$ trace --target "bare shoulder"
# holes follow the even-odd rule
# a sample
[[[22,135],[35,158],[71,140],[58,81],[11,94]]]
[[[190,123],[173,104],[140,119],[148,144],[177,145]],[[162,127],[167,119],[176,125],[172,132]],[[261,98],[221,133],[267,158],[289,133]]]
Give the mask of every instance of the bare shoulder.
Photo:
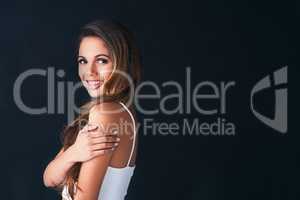
[[[111,121],[114,121],[120,118],[124,118],[124,119],[128,118],[128,119],[130,118],[129,114],[126,110],[121,104],[114,102],[106,102],[95,105],[91,108],[90,113],[90,117],[95,117],[99,119]]]
[[[129,136],[131,137],[134,132],[134,119],[132,119],[132,114],[130,109],[128,113],[128,108],[118,103],[112,102],[106,102],[94,106],[90,111],[89,118],[89,123],[92,123],[96,125],[99,125],[107,131],[108,129],[106,128],[111,128],[115,129],[117,128],[119,133],[123,135]],[[105,127],[102,126],[104,125]]]
[[[113,154],[110,164],[115,167],[123,167],[127,164],[131,151],[133,147],[133,139],[135,132],[135,127],[134,122],[131,117],[128,111],[121,104],[117,103],[103,103],[98,105],[97,105],[91,110],[90,114],[90,118],[92,123],[100,123],[101,128],[107,133],[117,130],[119,138],[121,139]]]

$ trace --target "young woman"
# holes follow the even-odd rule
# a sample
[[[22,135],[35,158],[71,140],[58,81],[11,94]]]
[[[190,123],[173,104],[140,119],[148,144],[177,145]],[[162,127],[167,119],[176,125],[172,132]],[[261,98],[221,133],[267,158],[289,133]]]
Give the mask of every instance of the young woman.
[[[127,192],[128,187],[135,168],[135,162],[137,147],[136,119],[134,109],[132,103],[134,96],[134,89],[138,84],[140,77],[140,61],[138,51],[131,32],[121,24],[110,21],[98,20],[85,25],[81,30],[78,41],[78,58],[79,76],[83,85],[87,90],[91,97],[91,101],[81,107],[80,115],[68,126],[65,129],[63,133],[63,147],[56,157],[48,165],[44,173],[44,184],[49,187],[62,188],[62,194],[63,200],[123,200]]]

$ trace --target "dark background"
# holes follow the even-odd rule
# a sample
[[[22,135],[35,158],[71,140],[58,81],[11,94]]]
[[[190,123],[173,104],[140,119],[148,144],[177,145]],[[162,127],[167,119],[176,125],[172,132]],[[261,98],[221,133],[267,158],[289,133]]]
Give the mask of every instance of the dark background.
[[[299,40],[299,2],[295,1],[193,1],[98,1],[37,1],[1,2],[0,11],[1,18],[0,47],[1,96],[0,100],[1,118],[1,172],[0,199],[17,200],[59,199],[58,193],[43,186],[42,178],[43,170],[60,148],[59,134],[66,121],[66,115],[59,114],[47,115],[29,115],[19,110],[13,99],[13,84],[19,74],[28,69],[35,68],[45,69],[50,66],[66,70],[66,76],[58,81],[77,80],[77,69],[74,59],[75,40],[80,27],[91,20],[102,18],[115,19],[125,24],[136,34],[143,60],[143,80],[150,80],[159,84],[169,80],[176,80],[184,85],[185,67],[190,66],[192,70],[192,85],[207,80],[216,82],[225,81],[235,81],[236,85],[229,93],[226,118],[236,124],[236,136],[179,136],[145,135],[140,131],[140,139],[137,166],[128,194],[128,199],[136,200],[171,199],[206,200],[299,199],[299,134],[296,124],[297,111],[295,102],[298,70],[296,59]],[[249,96],[251,89],[260,79],[285,65],[289,65],[289,132],[284,135],[264,125],[253,116],[250,110]],[[47,98],[46,83],[44,79],[32,78],[23,85],[22,96],[27,105],[34,107],[44,106]],[[184,117],[192,120],[198,117],[202,122],[210,119],[206,116],[201,115],[193,110],[191,114],[170,116],[159,114],[152,116],[145,116],[140,113],[140,120],[151,117],[157,122],[180,122]],[[268,112],[272,110],[273,102],[261,97],[261,112]],[[87,94],[83,92],[78,95],[77,101],[83,101]],[[158,100],[145,103],[150,106],[157,106]],[[169,94],[166,88],[162,93]]]

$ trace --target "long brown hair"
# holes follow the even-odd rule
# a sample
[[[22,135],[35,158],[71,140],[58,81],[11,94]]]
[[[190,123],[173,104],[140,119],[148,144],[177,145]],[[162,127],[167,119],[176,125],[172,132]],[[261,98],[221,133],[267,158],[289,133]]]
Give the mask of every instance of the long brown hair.
[[[61,138],[64,150],[68,149],[74,143],[81,128],[87,124],[90,109],[95,105],[104,102],[121,102],[126,103],[132,96],[132,87],[136,87],[140,80],[140,57],[137,46],[135,43],[133,35],[125,26],[115,21],[101,20],[97,20],[87,24],[81,28],[78,40],[78,49],[83,38],[91,36],[95,36],[98,37],[104,41],[112,57],[113,65],[114,70],[109,80],[104,83],[104,90],[103,95],[92,99],[80,108],[80,113],[74,121],[65,127],[62,133]],[[68,186],[69,192],[72,198],[74,197],[74,185],[78,179],[81,166],[80,161],[71,167],[67,174],[65,184]],[[119,73],[115,73],[116,71],[125,73],[131,79],[131,83],[123,76]],[[133,110],[133,104],[129,108]]]

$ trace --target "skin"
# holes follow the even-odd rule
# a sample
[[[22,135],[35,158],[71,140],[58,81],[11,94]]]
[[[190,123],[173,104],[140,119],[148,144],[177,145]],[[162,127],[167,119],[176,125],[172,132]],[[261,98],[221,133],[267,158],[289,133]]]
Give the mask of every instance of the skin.
[[[77,162],[84,162],[89,160],[96,156],[100,156],[113,150],[117,146],[119,139],[116,134],[104,134],[100,129],[95,126],[91,125],[87,125],[80,131],[78,135],[74,144],[65,151],[62,148],[53,160],[49,163],[44,172],[43,178],[45,186],[50,187],[55,187],[60,185],[64,182],[66,175],[67,171]]]
[[[44,182],[46,186],[53,187],[63,184],[67,172],[74,163],[78,162],[82,162],[77,185],[81,190],[77,190],[73,200],[97,200],[104,176],[108,167],[112,167],[121,168],[126,166],[132,147],[132,137],[134,132],[130,128],[121,133],[119,132],[115,133],[110,128],[112,124],[117,124],[121,127],[121,121],[132,125],[132,121],[129,114],[119,103],[107,102],[96,105],[92,108],[89,114],[89,120],[88,125],[78,135],[74,144],[65,151],[61,150],[57,155],[54,160],[49,163],[44,173]],[[104,41],[97,37],[86,37],[81,41],[78,58],[79,76],[84,86],[91,97],[96,97],[103,93],[103,82],[108,80],[113,71],[112,60],[108,49]],[[129,165],[135,165],[136,150],[131,160]],[[109,111],[121,110],[119,113]],[[86,82],[90,80],[95,80],[92,83]],[[102,127],[106,131],[104,135]],[[95,82],[96,79],[101,82]]]
[[[79,68],[78,67],[79,76],[84,86],[87,90],[91,97],[96,97],[103,93],[103,83],[109,79],[113,70],[113,65],[110,53],[109,52],[104,41],[96,37],[87,37],[82,40],[79,50],[78,62]],[[90,80],[96,80],[101,82],[98,84],[89,84]]]
[[[126,166],[129,157],[132,144],[132,139],[131,139],[133,132],[123,134],[119,134],[120,139],[120,143],[113,152],[109,152],[101,156],[95,157],[88,161],[83,163],[80,171],[77,185],[83,190],[81,192],[79,189],[74,197],[74,200],[97,200],[99,193],[106,171],[109,166],[114,167],[121,168]],[[93,110],[90,113],[89,122],[95,124],[99,123],[108,128],[110,124],[119,123],[119,119],[123,118],[122,119],[130,123],[131,121],[129,114],[125,111],[119,113],[109,114],[109,110],[110,111],[117,109],[121,109],[119,104],[113,103],[102,103],[102,104],[95,106]],[[130,165],[133,165],[134,161],[132,159]]]

